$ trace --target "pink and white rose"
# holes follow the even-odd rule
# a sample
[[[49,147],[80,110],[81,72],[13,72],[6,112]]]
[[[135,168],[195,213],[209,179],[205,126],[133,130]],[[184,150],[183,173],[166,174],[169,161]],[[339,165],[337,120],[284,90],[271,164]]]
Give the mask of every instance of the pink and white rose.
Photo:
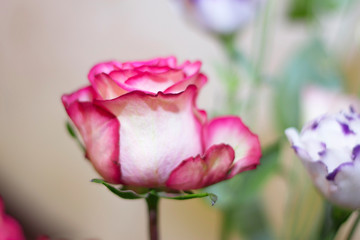
[[[108,182],[133,186],[150,187],[165,187],[182,190],[198,189],[232,177],[243,171],[253,169],[258,165],[261,152],[258,137],[251,132],[238,117],[231,116],[216,118],[208,122],[206,112],[198,109],[196,105],[196,98],[199,90],[206,83],[207,79],[200,71],[201,62],[186,62],[178,66],[174,57],[168,57],[139,62],[123,62],[112,61],[98,64],[91,69],[88,77],[91,85],[72,93],[63,95],[62,100],[68,114],[81,136],[86,149],[86,155],[100,175]]]

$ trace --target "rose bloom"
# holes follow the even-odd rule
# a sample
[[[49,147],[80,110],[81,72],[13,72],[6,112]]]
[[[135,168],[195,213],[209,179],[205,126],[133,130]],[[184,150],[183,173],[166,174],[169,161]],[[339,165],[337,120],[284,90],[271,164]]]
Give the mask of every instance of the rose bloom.
[[[5,213],[5,209],[4,204],[1,197],[0,198],[0,240],[25,240],[22,229],[19,223],[13,218]]]
[[[360,208],[360,115],[350,108],[350,111],[342,112],[332,115],[324,115],[306,124],[299,134],[295,128],[290,128],[286,130],[286,134],[291,143],[294,150],[301,160],[308,171],[315,185],[326,198],[335,204],[345,208],[354,209]]]
[[[234,33],[243,28],[248,22],[254,18],[261,4],[265,0],[175,0],[187,17],[193,22],[203,28],[211,32],[222,35],[226,35]]]
[[[81,135],[86,151],[86,156],[98,172],[107,182],[126,185],[156,188],[165,187],[181,190],[198,189],[232,177],[240,172],[256,168],[259,163],[261,152],[258,137],[251,132],[242,122],[240,118],[233,116],[221,117],[208,121],[206,112],[198,109],[196,105],[196,98],[199,90],[207,80],[206,76],[200,73],[201,62],[186,62],[178,66],[174,57],[169,57],[140,62],[120,62],[114,61],[101,63],[93,67],[88,75],[90,85],[73,93],[63,95],[62,101],[69,116]]]

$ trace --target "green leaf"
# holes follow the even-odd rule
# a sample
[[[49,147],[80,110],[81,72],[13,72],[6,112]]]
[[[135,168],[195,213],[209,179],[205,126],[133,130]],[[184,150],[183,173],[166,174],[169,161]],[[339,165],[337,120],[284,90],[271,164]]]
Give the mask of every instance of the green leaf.
[[[181,200],[186,200],[196,198],[200,198],[209,197],[211,201],[211,204],[213,205],[217,202],[218,196],[212,193],[206,193],[208,192],[203,193],[199,193],[185,194],[175,195],[171,196],[170,194],[163,193],[159,192],[161,193],[158,193],[158,196],[166,199]]]
[[[146,198],[147,196],[147,194],[139,194],[132,190],[124,190],[118,189],[107,183],[103,180],[99,179],[92,179],[91,182],[101,184],[108,188],[111,192],[124,199],[135,199]]]
[[[302,21],[306,22],[313,21],[320,17],[325,13],[331,12],[336,10],[340,8],[350,0],[291,0],[289,5],[288,14],[291,20]]]
[[[213,206],[216,203],[217,199],[216,195],[212,193],[193,193],[190,191],[183,192],[170,190],[165,192],[163,189],[153,189],[137,187],[133,187],[125,186],[120,189],[115,187],[101,179],[92,179],[91,182],[101,184],[108,188],[111,192],[120,197],[124,199],[133,199],[148,198],[150,194],[159,197],[167,199],[180,200],[186,200],[196,198],[200,198],[209,197]]]
[[[83,151],[85,154],[86,150],[85,148],[79,139],[71,123],[67,121],[66,124],[66,128],[69,134],[77,143]]]
[[[67,120],[66,125],[67,130],[71,137],[75,138],[76,140],[77,138],[75,131],[70,123],[70,121],[69,123]]]

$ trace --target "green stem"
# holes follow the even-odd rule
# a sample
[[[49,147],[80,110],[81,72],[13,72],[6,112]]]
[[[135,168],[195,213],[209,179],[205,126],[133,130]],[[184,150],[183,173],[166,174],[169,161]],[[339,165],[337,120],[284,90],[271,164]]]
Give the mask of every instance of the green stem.
[[[271,0],[266,3],[266,5],[265,12],[261,20],[259,21],[260,25],[259,27],[261,27],[258,33],[257,34],[257,38],[261,40],[256,45],[257,50],[255,63],[253,71],[253,79],[254,83],[256,86],[260,84],[262,80],[262,74],[263,66],[265,61],[269,39],[268,40],[269,34],[269,27],[271,20],[272,0]]]
[[[224,211],[223,212],[223,216],[221,228],[220,239],[223,240],[228,240],[230,239],[231,227],[231,212],[226,210]]]
[[[358,212],[358,215],[355,221],[352,226],[350,231],[346,239],[349,240],[351,240],[352,239],[355,232],[360,221],[360,212]]]
[[[158,225],[158,207],[159,197],[155,195],[151,194],[149,194],[147,198],[146,196],[147,207],[148,206],[149,226],[149,234],[150,240],[159,240]]]
[[[324,206],[324,216],[322,226],[320,232],[320,238],[326,240],[330,240],[335,238],[336,232],[334,228],[334,223],[332,219],[332,206],[329,202],[325,201]]]

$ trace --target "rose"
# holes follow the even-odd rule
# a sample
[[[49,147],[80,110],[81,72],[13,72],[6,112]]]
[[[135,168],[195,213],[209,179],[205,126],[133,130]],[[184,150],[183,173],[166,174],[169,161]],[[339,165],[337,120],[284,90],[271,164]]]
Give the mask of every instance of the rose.
[[[222,35],[227,35],[235,33],[238,30],[243,28],[255,16],[262,1],[263,0],[176,0],[176,2],[187,16],[196,24],[197,24],[211,32]]]
[[[4,204],[0,196],[0,240],[24,240],[25,238],[21,227],[19,223],[13,218],[5,213],[5,209]]]
[[[286,129],[286,134],[291,143],[294,150],[301,160],[308,171],[315,185],[324,196],[333,203],[345,208],[354,209],[360,208],[360,115],[352,108],[347,112],[343,112],[333,115],[325,115],[318,118],[305,125],[300,134],[293,128]]]
[[[111,62],[101,63],[92,68],[88,75],[91,85],[71,94],[63,95],[62,101],[69,116],[81,135],[86,151],[86,156],[92,163],[101,176],[108,182],[133,186],[150,187],[165,187],[184,190],[201,188],[232,177],[243,171],[253,169],[258,165],[261,153],[258,138],[242,122],[240,118],[232,116],[216,118],[211,121],[207,120],[206,112],[198,109],[195,102],[198,91],[206,81],[206,76],[200,73],[200,62],[191,63],[186,62],[178,67],[175,58],[161,58],[143,62]]]

